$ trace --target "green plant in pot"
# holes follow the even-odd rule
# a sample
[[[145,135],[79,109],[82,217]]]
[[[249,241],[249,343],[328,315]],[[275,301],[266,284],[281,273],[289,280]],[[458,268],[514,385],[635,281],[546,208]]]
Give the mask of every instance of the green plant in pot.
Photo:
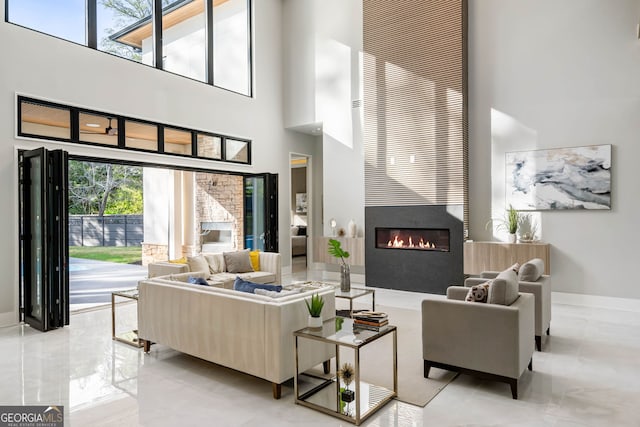
[[[341,276],[340,287],[341,291],[346,292],[350,292],[350,266],[346,263],[346,259],[351,255],[346,251],[341,248],[341,242],[335,239],[329,239],[328,246],[328,253],[336,258],[340,258],[341,262]]]
[[[323,297],[317,294],[313,294],[310,300],[305,300],[305,302],[309,312],[309,327],[318,328],[322,328],[322,320],[321,316],[324,303]]]
[[[496,223],[496,230],[503,230],[509,233],[509,243],[515,243],[516,239],[516,234],[521,218],[520,213],[510,204],[505,213],[504,218],[495,219],[491,219],[486,223],[485,229],[489,227],[490,224]]]

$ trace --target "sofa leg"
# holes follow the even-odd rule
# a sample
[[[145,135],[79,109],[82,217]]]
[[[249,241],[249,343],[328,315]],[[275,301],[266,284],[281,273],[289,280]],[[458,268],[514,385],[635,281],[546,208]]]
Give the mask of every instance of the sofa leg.
[[[281,384],[273,383],[272,384],[273,399],[280,399],[281,397],[282,388]]]
[[[329,374],[330,370],[330,360],[327,360],[323,362],[323,370],[324,374]]]
[[[510,379],[509,383],[511,388],[512,398],[515,400],[519,399],[518,398],[518,380],[516,379]]]
[[[546,335],[550,335],[550,327],[548,327],[546,331]]]
[[[536,335],[535,338],[535,343],[537,352],[538,351],[542,351],[541,348],[541,337],[540,335]]]
[[[528,370],[531,371],[532,371],[532,358],[531,358],[528,365]]]
[[[430,371],[431,365],[428,361],[424,360],[424,378],[428,378],[428,377]]]
[[[149,353],[151,344],[152,343],[148,340],[142,340],[143,342],[143,350],[145,353]]]

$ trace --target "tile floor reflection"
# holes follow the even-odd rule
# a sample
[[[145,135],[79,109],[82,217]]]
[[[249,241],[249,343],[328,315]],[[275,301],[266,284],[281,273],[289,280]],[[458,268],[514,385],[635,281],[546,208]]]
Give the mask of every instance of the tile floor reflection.
[[[0,405],[42,404],[64,404],[67,425],[80,426],[188,426],[195,425],[238,426],[342,426],[342,421],[294,404],[292,383],[284,386],[282,400],[272,399],[270,383],[180,353],[157,344],[148,356],[133,347],[111,340],[111,312],[109,308],[73,314],[70,326],[46,333],[37,332],[25,326],[0,328],[0,379]],[[553,304],[552,337],[543,344],[543,352],[536,352],[533,359],[534,373],[526,371],[521,379],[519,401],[512,401],[508,385],[460,376],[450,384],[424,408],[393,401],[362,425],[378,427],[397,426],[456,426],[460,425],[545,426],[639,426],[640,420],[640,313],[626,311]],[[380,289],[376,293],[376,303],[418,310],[422,298],[434,296]],[[118,306],[118,330],[130,329],[135,323],[135,304],[123,303]],[[320,272],[307,275],[303,272],[288,278],[297,280],[331,278],[333,274]]]

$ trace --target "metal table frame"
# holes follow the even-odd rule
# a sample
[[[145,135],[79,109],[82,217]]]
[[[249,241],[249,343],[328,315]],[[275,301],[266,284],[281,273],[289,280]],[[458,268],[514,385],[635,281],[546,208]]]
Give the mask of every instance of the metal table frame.
[[[116,335],[116,305],[115,301],[116,297],[125,298],[138,301],[138,289],[131,289],[129,290],[112,292],[111,298],[112,320],[112,339],[138,348],[144,346],[138,338],[137,329]]]

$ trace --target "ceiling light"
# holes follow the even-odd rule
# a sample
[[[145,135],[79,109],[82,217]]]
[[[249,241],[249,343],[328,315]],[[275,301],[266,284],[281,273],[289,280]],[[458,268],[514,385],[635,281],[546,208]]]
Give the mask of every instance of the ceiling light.
[[[86,123],[86,126],[89,127],[93,128],[97,128],[101,127],[100,124],[94,123]]]

